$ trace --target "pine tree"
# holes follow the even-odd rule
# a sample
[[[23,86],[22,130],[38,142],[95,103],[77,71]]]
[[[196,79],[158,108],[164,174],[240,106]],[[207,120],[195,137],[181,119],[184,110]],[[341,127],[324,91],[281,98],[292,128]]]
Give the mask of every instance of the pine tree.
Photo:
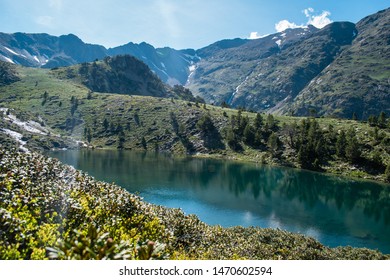
[[[108,131],[107,130],[109,126],[109,123],[107,119],[105,118],[103,122],[103,127],[104,131]]]
[[[73,116],[78,107],[79,103],[77,98],[73,96],[71,98],[71,115]]]
[[[120,131],[118,135],[118,149],[123,149],[124,147],[125,139],[125,135],[123,131]]]
[[[139,116],[137,112],[135,112],[134,115],[134,120],[138,127],[139,125],[140,127],[140,121]]]
[[[109,129],[111,133],[115,133],[116,132],[116,128],[114,123],[112,121],[110,124],[110,128]]]
[[[92,139],[92,133],[90,128],[88,128],[86,133],[86,137],[89,144],[90,143]]]
[[[266,130],[274,130],[276,126],[276,125],[273,115],[269,114],[268,114],[265,126],[266,126]]]
[[[203,134],[207,134],[211,132],[216,129],[212,120],[209,114],[206,114],[202,116],[197,123],[197,127]]]
[[[226,134],[226,140],[229,146],[232,150],[237,151],[241,150],[242,148],[240,144],[237,136],[234,132],[233,129],[229,128]]]
[[[371,115],[368,117],[368,122],[370,126],[377,126],[378,124],[378,120],[377,116]]]
[[[121,124],[119,123],[116,128],[116,132],[118,133],[123,132],[123,128]]]
[[[344,158],[345,156],[346,147],[347,143],[345,132],[342,130],[338,136],[337,138],[336,145],[336,155],[340,158]]]
[[[141,142],[142,147],[146,150],[147,149],[147,145],[145,137],[142,137]]]
[[[43,107],[46,103],[49,96],[48,92],[46,90],[43,95],[43,99],[41,104]]]
[[[298,152],[298,162],[301,164],[302,168],[313,169],[318,169],[320,165],[325,159],[328,149],[328,144],[324,135],[318,123],[315,119],[311,119],[304,119],[301,123],[296,129],[300,133],[293,133],[298,135],[293,137],[294,147]]]
[[[382,128],[385,128],[386,126],[386,121],[387,117],[385,112],[382,111],[379,116],[378,121],[378,126]]]
[[[179,134],[179,124],[177,120],[176,115],[172,112],[170,112],[171,126],[172,124],[173,131],[177,134]]]
[[[345,155],[348,161],[352,162],[350,163],[355,163],[360,159],[361,155],[361,148],[356,136],[355,135],[354,129],[350,129],[347,134],[347,142],[345,150]]]
[[[255,140],[254,144],[258,147],[262,145],[262,141],[263,137],[262,132],[259,130],[257,130],[255,134]]]
[[[241,120],[240,125],[239,131],[240,130],[241,135],[245,134],[244,133],[244,131],[246,127],[249,123],[249,118],[247,115],[245,118],[244,116]]]
[[[255,141],[255,133],[253,128],[248,122],[245,128],[243,135],[245,144],[246,144],[250,146],[254,145]]]
[[[263,119],[260,113],[257,113],[254,121],[254,127],[256,130],[260,130],[262,128],[263,124]]]
[[[272,153],[275,153],[277,151],[279,143],[279,139],[277,135],[273,132],[272,132],[267,142],[268,147],[271,149]]]
[[[311,163],[310,163],[308,155],[309,153],[307,147],[305,145],[301,145],[299,149],[297,159],[298,157],[298,162],[301,166],[303,168],[309,168],[311,167]]]

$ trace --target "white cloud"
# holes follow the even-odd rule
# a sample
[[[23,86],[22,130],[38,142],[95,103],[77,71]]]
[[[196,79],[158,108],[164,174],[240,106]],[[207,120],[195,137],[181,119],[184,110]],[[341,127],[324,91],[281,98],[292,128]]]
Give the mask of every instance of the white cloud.
[[[302,25],[298,25],[292,22],[290,22],[287,20],[282,20],[275,24],[275,28],[277,32],[281,32],[289,28],[294,28],[305,27]]]
[[[306,17],[310,17],[310,13],[313,13],[314,11],[314,9],[310,7],[308,8],[303,10],[304,13]]]
[[[275,24],[275,28],[277,32],[281,32],[289,28],[301,28],[309,26],[307,25],[312,25],[318,28],[322,28],[327,25],[333,22],[329,17],[332,14],[328,11],[324,11],[320,14],[318,15],[314,15],[312,14],[316,12],[313,8],[309,7],[310,8],[305,9],[302,11],[308,19],[306,24],[297,25],[296,23],[290,22],[287,20],[282,20]]]
[[[328,11],[323,11],[320,15],[314,16],[313,16],[309,14],[308,19],[309,17],[308,25],[310,24],[318,28],[322,28],[331,23],[332,23],[332,20],[328,17],[332,14]]]

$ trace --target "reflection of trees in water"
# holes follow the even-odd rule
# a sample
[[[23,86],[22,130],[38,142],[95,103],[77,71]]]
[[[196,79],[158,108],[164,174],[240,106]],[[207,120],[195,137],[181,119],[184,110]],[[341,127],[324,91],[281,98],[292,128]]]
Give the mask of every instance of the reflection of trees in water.
[[[302,172],[293,170],[285,172],[285,183],[279,184],[275,191],[279,191],[283,195],[290,200],[297,198],[310,207],[314,207],[319,200],[327,204],[334,201],[338,209],[352,210],[356,207],[360,207],[365,215],[378,221],[382,218],[386,225],[390,225],[390,188],[369,182],[357,181],[352,181],[342,180],[337,177],[332,177],[321,174]]]
[[[221,180],[220,184],[227,186],[227,190],[237,196],[250,192],[256,200],[262,195],[268,198],[280,195],[290,201],[297,200],[303,204],[307,209],[312,209],[319,203],[327,204],[334,203],[339,210],[343,209],[347,211],[352,211],[355,207],[359,207],[367,217],[372,218],[378,222],[382,218],[386,225],[390,225],[390,188],[379,185],[374,183],[362,181],[344,180],[334,176],[329,176],[317,173],[284,168],[264,167],[256,167],[250,164],[228,163],[225,168],[226,172],[217,176]]]
[[[250,164],[204,159],[176,158],[159,154],[109,151],[69,151],[62,154],[64,160],[83,170],[93,170],[93,175],[110,182],[115,182],[124,187],[128,186],[129,176],[139,182],[158,182],[165,181],[176,184],[172,188],[179,185],[204,189],[219,187],[221,191],[228,191],[236,196],[252,193],[255,200],[263,196],[269,199],[273,196],[281,196],[290,201],[297,200],[310,209],[315,207],[319,202],[327,204],[334,203],[338,209],[352,210],[356,207],[360,207],[365,215],[378,221],[382,218],[386,225],[390,225],[390,188],[369,182],[347,180],[343,180],[335,176],[328,176],[317,173],[285,168],[278,168],[267,166],[257,166]]]

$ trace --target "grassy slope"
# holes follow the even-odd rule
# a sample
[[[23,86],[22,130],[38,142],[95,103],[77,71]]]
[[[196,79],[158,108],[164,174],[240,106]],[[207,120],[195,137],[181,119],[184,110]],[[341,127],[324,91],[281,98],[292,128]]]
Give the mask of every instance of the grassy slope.
[[[50,70],[17,67],[21,80],[10,85],[1,87],[0,96],[1,107],[12,108],[15,113],[24,112],[25,118],[38,120],[54,133],[87,143],[88,130],[92,137],[89,146],[116,149],[120,143],[117,127],[119,123],[123,128],[122,145],[124,149],[143,149],[142,138],[146,141],[146,149],[172,152],[176,154],[190,153],[194,155],[220,157],[299,167],[296,152],[289,147],[286,136],[281,129],[277,133],[282,143],[282,154],[276,158],[266,149],[255,149],[243,144],[244,149],[241,153],[234,151],[227,146],[225,129],[230,126],[230,117],[237,114],[236,110],[228,109],[178,100],[151,97],[96,93],[89,94],[89,89],[73,80],[58,79]],[[318,121],[324,130],[331,124],[335,131],[348,129],[354,127],[357,137],[363,145],[363,156],[368,159],[372,158],[374,151],[379,151],[385,164],[390,164],[389,152],[384,140],[390,139],[390,130],[379,129],[382,141],[375,140],[373,136],[374,128],[370,127],[365,123],[348,120],[342,120],[323,118],[319,118]],[[360,168],[334,158],[324,167],[325,171],[357,177],[361,177],[385,181],[384,174]],[[210,149],[204,141],[204,137],[197,128],[196,124],[201,117],[206,114],[210,115],[222,138],[222,146],[218,149]],[[301,118],[295,118],[284,116],[275,117],[281,127],[283,123],[300,122]],[[73,115],[71,114],[72,99],[78,99],[78,105]],[[248,116],[251,122],[255,117],[254,113],[244,112],[242,116]],[[176,129],[172,126],[172,114],[176,118],[178,125]],[[46,148],[53,147],[52,135],[47,142]],[[105,118],[108,123],[108,130],[104,129],[103,125]],[[47,92],[46,102],[43,104],[45,92]],[[185,144],[190,143],[190,149]],[[75,125],[68,125],[73,121]],[[31,137],[32,141],[38,137]]]
[[[333,63],[328,66],[321,74],[300,93],[294,101],[292,108],[297,113],[301,113],[307,111],[310,107],[316,109],[319,114],[327,116],[338,116],[350,118],[355,112],[359,119],[366,119],[372,114],[378,114],[378,112],[383,111],[389,114],[390,107],[389,94],[390,87],[388,81],[390,74],[390,49],[388,41],[390,34],[388,23],[390,19],[390,9],[388,9],[362,19],[357,25],[358,33],[351,46],[342,52]],[[287,114],[287,109],[283,111]]]
[[[390,255],[384,255],[377,251],[347,247],[328,248],[311,238],[274,229],[248,228],[237,227],[227,228],[206,225],[192,215],[186,217],[181,211],[148,204],[119,187],[98,181],[68,166],[62,165],[56,160],[34,153],[27,154],[0,149],[0,259],[170,259],[388,259]]]

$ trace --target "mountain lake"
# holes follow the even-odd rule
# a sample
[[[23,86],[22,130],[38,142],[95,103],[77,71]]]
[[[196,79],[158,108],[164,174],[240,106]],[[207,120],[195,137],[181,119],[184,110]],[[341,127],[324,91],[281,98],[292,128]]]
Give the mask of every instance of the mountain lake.
[[[390,253],[390,186],[369,181],[340,178],[336,176],[295,169],[223,160],[176,157],[168,155],[145,152],[97,150],[71,150],[50,152],[49,155],[86,172],[97,179],[111,183],[113,182],[131,192],[140,195],[147,202],[173,208],[180,208],[187,214],[195,214],[203,221],[211,225],[218,224],[225,227],[236,226],[257,226],[265,228],[277,228],[313,237],[329,247],[345,246],[362,247],[379,250],[384,253]]]

